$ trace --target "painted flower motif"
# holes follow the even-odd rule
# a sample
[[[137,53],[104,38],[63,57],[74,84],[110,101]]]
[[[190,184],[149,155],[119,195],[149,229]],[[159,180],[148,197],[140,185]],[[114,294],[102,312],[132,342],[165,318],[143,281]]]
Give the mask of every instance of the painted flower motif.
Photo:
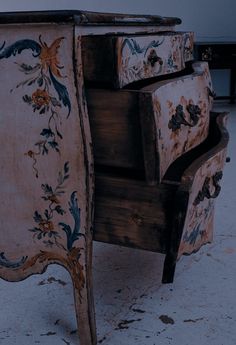
[[[62,77],[62,76],[60,72],[61,66],[59,66],[59,60],[57,56],[61,41],[65,38],[61,37],[57,39],[49,46],[45,43],[47,42],[42,42],[41,37],[39,39],[41,46],[41,52],[39,56],[40,60],[41,60],[41,64],[44,70],[46,70],[50,69],[53,75],[57,76],[58,77]]]
[[[41,215],[39,212],[35,211],[33,218],[37,225],[33,228],[29,229],[33,234],[34,232],[33,239],[42,240],[45,245],[50,247],[54,245],[60,237],[57,230],[55,229],[54,224],[52,220],[53,217],[52,214],[50,215],[48,210],[45,210],[44,215]]]
[[[21,53],[26,50],[31,51],[32,57],[30,64],[24,62],[18,63],[16,60],[15,62],[21,72],[27,77],[18,83],[15,88],[11,89],[10,92],[21,87],[28,87],[32,90],[22,96],[23,101],[31,107],[35,115],[44,115],[47,119],[47,125],[44,121],[44,126],[41,130],[39,139],[34,144],[34,149],[32,148],[25,153],[32,161],[32,167],[36,178],[39,178],[38,163],[38,159],[42,156],[46,155],[53,151],[60,154],[60,149],[63,138],[62,128],[62,107],[68,108],[67,119],[71,111],[71,104],[69,94],[66,86],[58,80],[66,77],[61,75],[61,71],[64,67],[59,60],[59,51],[63,37],[59,37],[50,43],[46,43],[40,35],[38,41],[30,39],[21,39],[7,46],[3,45],[0,49],[0,59],[6,59]],[[31,88],[34,86],[33,91]]]
[[[47,197],[47,199],[53,204],[60,204],[60,202],[58,198],[55,194],[53,194]]]
[[[54,225],[52,221],[48,220],[44,220],[40,222],[39,225],[40,229],[44,232],[50,232],[54,230]]]
[[[32,95],[32,101],[37,107],[48,106],[50,102],[51,99],[47,91],[41,89],[37,89]]]
[[[63,171],[60,171],[58,175],[57,182],[58,182],[55,188],[50,185],[46,183],[41,185],[43,193],[42,198],[45,202],[49,202],[48,206],[44,211],[44,213],[39,212],[36,210],[33,216],[34,222],[36,223],[34,227],[28,230],[34,233],[33,238],[39,240],[43,240],[44,244],[51,247],[55,244],[60,247],[61,245],[57,242],[60,237],[57,229],[54,224],[54,215],[62,216],[67,212],[60,206],[60,198],[65,192],[65,188],[64,183],[69,177],[69,164],[67,161],[64,165]],[[67,230],[69,231],[69,227]]]

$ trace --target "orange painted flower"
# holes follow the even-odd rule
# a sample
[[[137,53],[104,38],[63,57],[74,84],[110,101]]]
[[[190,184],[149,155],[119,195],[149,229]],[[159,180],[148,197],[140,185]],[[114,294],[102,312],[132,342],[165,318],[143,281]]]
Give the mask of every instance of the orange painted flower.
[[[45,43],[47,42],[42,42],[41,38],[40,36],[39,40],[41,44],[41,52],[39,58],[40,58],[43,69],[48,70],[50,67],[52,74],[58,77],[62,77],[61,73],[60,72],[61,66],[59,66],[59,60],[57,56],[61,41],[65,38],[61,37],[57,39],[49,46]]]
[[[48,197],[47,199],[53,203],[56,204],[60,204],[60,202],[56,195],[53,194],[49,196]]]
[[[40,222],[39,225],[40,229],[44,232],[49,232],[53,231],[54,227],[53,223],[51,221],[47,220],[44,220]]]
[[[32,95],[32,100],[35,105],[39,107],[48,105],[50,102],[50,97],[46,90],[37,89]]]

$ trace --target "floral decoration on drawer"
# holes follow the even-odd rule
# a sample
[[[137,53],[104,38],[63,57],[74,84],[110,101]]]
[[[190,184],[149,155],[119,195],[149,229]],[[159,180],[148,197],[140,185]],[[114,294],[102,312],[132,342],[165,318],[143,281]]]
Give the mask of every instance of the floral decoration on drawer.
[[[31,87],[35,84],[35,90],[29,94],[23,95],[23,101],[29,105],[37,116],[47,116],[47,126],[44,127],[39,134],[41,137],[34,145],[37,149],[29,149],[25,154],[33,160],[33,167],[36,177],[38,177],[37,160],[37,156],[48,154],[51,149],[60,154],[60,141],[64,138],[60,130],[60,126],[62,122],[60,110],[63,107],[67,108],[67,112],[66,117],[69,117],[71,109],[71,104],[68,92],[66,86],[57,80],[66,77],[61,75],[61,70],[65,67],[60,65],[58,53],[63,37],[58,38],[50,45],[43,41],[40,35],[38,41],[27,39],[21,39],[6,47],[5,41],[0,49],[0,59],[7,58],[20,54],[25,50],[31,50],[33,58],[38,61],[34,64],[30,64],[14,62],[18,65],[20,71],[25,75],[25,79],[16,85],[15,89],[22,87]],[[12,88],[11,92],[15,91]]]
[[[129,37],[123,38],[118,40],[118,58],[119,83],[121,87],[129,83],[139,80],[156,76],[177,72],[184,68],[184,56],[182,50],[183,40],[183,36],[179,34],[165,34],[153,37],[152,36],[146,37],[142,36],[133,38]]]

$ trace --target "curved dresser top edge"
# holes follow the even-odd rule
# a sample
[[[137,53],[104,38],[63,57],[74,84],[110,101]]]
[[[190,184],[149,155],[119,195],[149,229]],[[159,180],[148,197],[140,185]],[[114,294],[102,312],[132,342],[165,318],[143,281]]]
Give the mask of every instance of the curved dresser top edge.
[[[114,26],[118,25],[129,26],[163,26],[178,25],[182,22],[180,18],[172,17],[164,17],[156,15],[127,14],[115,13],[105,13],[85,11],[75,10],[58,10],[56,11],[34,11],[12,12],[4,12],[0,13],[0,24],[29,23],[61,23],[61,22],[84,26]]]

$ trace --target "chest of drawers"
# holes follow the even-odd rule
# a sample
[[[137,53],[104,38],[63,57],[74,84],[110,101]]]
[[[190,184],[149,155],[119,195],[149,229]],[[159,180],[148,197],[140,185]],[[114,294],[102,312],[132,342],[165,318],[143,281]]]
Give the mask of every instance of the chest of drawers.
[[[214,212],[214,200],[219,194],[228,138],[225,126],[226,114],[212,113],[212,86],[207,62],[193,62],[193,32],[177,32],[174,27],[181,22],[178,18],[93,13],[80,11],[0,14],[0,79],[2,87],[0,97],[4,110],[0,118],[1,167],[0,174],[1,190],[0,227],[0,277],[10,281],[21,280],[34,273],[42,273],[49,264],[56,263],[65,267],[73,279],[76,310],[81,345],[96,344],[96,338],[91,277],[92,242],[95,240],[158,252],[166,255],[163,273],[163,283],[173,282],[176,261],[184,254],[190,254],[212,240]]]

